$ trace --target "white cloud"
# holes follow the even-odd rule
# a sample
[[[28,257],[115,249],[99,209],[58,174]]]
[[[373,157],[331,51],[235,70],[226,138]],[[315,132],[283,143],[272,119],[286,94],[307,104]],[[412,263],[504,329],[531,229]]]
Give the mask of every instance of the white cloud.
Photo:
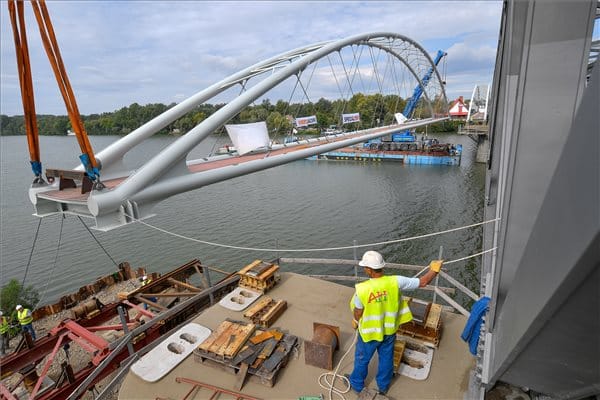
[[[373,31],[397,32],[416,40],[432,55],[439,49],[448,50],[448,95],[452,98],[456,87],[471,86],[477,82],[490,80],[494,62],[501,7],[501,2],[349,2],[301,1],[279,2],[122,1],[116,2],[55,2],[47,2],[68,73],[78,99],[81,112],[85,114],[112,111],[135,102],[139,103],[179,101],[237,71],[266,58],[303,45]],[[64,108],[37,32],[31,12],[27,11],[28,33],[36,93],[36,107],[39,113],[65,114]],[[1,7],[0,20],[1,112],[10,115],[22,113],[15,70],[15,56],[6,7]],[[325,77],[326,68],[322,68],[316,78],[322,87],[314,87],[314,96],[333,98],[339,92],[332,77]],[[372,73],[361,68],[361,75],[365,80],[372,78]],[[286,100],[291,94],[273,90]],[[467,83],[457,79],[474,79]]]

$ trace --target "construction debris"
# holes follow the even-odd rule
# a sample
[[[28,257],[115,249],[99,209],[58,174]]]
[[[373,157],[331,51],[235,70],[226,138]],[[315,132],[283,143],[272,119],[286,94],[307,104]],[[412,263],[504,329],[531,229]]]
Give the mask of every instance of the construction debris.
[[[243,386],[247,376],[252,380],[271,387],[275,384],[278,374],[287,363],[289,356],[298,342],[298,337],[273,329],[267,331],[259,330],[253,331],[255,324],[226,320],[193,352],[195,361],[219,367],[236,375],[236,387],[240,390]],[[254,331],[254,336],[248,337],[247,332]]]

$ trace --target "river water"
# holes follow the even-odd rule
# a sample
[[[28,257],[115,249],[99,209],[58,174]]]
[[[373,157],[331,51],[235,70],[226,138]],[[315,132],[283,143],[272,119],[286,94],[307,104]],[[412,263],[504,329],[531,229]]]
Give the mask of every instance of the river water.
[[[156,216],[146,221],[156,226],[188,237],[235,246],[288,249],[336,247],[379,242],[425,234],[480,222],[483,217],[485,166],[474,162],[476,146],[467,136],[439,135],[440,142],[463,143],[464,152],[461,166],[415,166],[392,163],[317,162],[304,160],[216,184],[167,199],[155,208]],[[34,286],[42,297],[41,304],[53,302],[59,297],[117,269],[115,265],[93,239],[77,217],[65,216],[61,241],[58,247],[61,216],[43,218],[28,270],[28,263],[38,223],[28,198],[28,188],[32,180],[26,137],[0,137],[1,191],[0,281],[3,286],[12,277]],[[318,257],[353,258],[353,250],[302,253],[235,250],[206,245],[173,237],[139,224],[134,224],[108,232],[92,231],[97,239],[116,262],[128,261],[133,267],[144,266],[150,271],[165,272],[194,258],[200,259],[204,264],[235,272],[257,258],[268,260],[277,257]],[[429,238],[375,247],[390,262],[424,265],[438,255],[439,247],[444,246],[444,259],[456,259],[481,251],[482,229],[478,227]],[[44,168],[71,169],[77,164],[78,147],[76,138],[42,136],[40,145]],[[157,137],[148,140],[126,156],[125,163],[134,169],[173,141],[173,137]],[[479,259],[452,264],[451,273],[477,292],[479,279]],[[285,266],[283,270],[328,274],[350,274],[353,268],[312,266]],[[209,138],[190,153],[189,159],[205,156],[224,139]],[[94,136],[90,138],[96,153],[118,137]],[[90,227],[93,220],[83,218]]]

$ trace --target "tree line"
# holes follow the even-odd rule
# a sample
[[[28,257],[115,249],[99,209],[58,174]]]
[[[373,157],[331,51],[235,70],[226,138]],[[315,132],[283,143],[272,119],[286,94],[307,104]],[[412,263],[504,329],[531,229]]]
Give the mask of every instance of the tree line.
[[[360,113],[360,122],[351,124],[352,129],[373,127],[380,125],[388,125],[394,123],[394,114],[404,109],[407,100],[395,95],[384,95],[379,94],[367,95],[358,92],[348,100],[329,100],[322,98],[315,102],[297,103],[289,103],[281,99],[273,105],[267,98],[259,104],[249,105],[228,122],[234,124],[266,121],[270,133],[274,135],[285,135],[291,133],[293,126],[293,119],[298,117],[316,115],[318,123],[303,133],[319,133],[323,129],[333,125],[340,125],[341,113]],[[176,105],[175,103],[167,105],[159,103],[143,105],[135,103],[116,111],[81,116],[88,135],[125,135]],[[161,130],[158,134],[185,134],[226,104],[204,104],[197,106],[185,115]],[[67,116],[47,115],[37,115],[39,135],[65,135],[72,128]],[[25,135],[24,116],[14,116],[0,115],[0,135]],[[456,130],[457,124],[451,121],[436,127],[430,127],[430,132]],[[424,118],[430,116],[428,107],[421,105],[415,111],[414,116]]]

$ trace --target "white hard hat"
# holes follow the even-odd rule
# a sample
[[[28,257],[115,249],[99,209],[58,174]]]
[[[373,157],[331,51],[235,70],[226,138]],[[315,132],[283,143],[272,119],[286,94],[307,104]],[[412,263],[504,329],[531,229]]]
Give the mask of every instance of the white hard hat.
[[[18,304],[17,306],[16,304],[16,310],[18,310],[22,308],[22,305]]]
[[[3,312],[1,310],[0,313],[0,317],[3,316]]]
[[[359,263],[359,265],[364,267],[368,267],[372,269],[381,269],[385,266],[385,262],[381,254],[375,251],[369,250],[364,253],[362,259]]]
[[[143,275],[142,279],[145,280],[147,279],[147,275]]]

